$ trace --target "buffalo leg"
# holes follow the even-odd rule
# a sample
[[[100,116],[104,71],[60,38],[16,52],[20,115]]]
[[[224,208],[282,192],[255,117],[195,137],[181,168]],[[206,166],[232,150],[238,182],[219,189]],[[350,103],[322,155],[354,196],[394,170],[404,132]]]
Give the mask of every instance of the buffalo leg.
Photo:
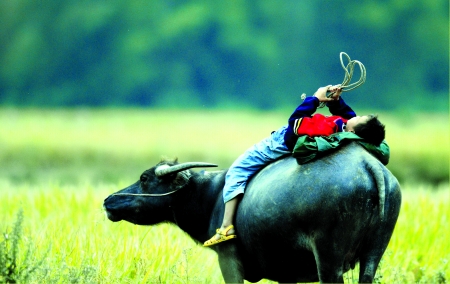
[[[377,225],[377,231],[369,233],[361,251],[360,258],[360,266],[359,283],[372,283],[375,276],[380,261],[388,245],[396,224],[400,209],[401,199],[401,194],[400,189],[397,187],[392,190],[386,198],[385,213],[384,218],[386,219],[380,223],[382,224]]]
[[[372,257],[368,258],[364,258],[360,260],[360,266],[359,283],[372,283],[380,260],[380,257]]]
[[[344,283],[343,274],[343,258],[341,253],[337,251],[333,246],[328,246],[320,242],[316,242],[313,248],[314,253],[318,271],[320,283]]]
[[[372,283],[376,273],[379,263],[389,242],[390,234],[386,236],[378,233],[373,234],[374,238],[369,239],[369,241],[365,243],[359,259],[360,263],[360,267],[359,280],[360,283]]]
[[[226,241],[216,246],[217,251],[219,258],[219,264],[225,283],[244,283],[244,272],[240,257],[234,241]]]

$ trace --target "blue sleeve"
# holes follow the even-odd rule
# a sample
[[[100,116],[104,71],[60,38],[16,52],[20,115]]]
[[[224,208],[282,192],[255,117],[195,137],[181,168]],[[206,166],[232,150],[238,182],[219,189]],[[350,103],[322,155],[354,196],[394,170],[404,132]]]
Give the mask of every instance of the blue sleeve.
[[[303,117],[311,117],[317,109],[319,105],[319,99],[316,97],[307,97],[302,103],[302,104],[297,107],[290,117],[288,121],[290,128],[292,129],[296,120]]]
[[[346,104],[342,97],[341,97],[336,101],[328,102],[327,105],[331,114],[343,117],[345,119],[349,119],[356,116],[356,114],[351,108],[351,107]]]

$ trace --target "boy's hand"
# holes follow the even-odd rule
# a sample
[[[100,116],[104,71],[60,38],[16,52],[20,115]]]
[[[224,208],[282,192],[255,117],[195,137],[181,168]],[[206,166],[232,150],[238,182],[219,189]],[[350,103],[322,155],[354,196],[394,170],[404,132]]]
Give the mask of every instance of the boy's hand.
[[[342,89],[341,85],[337,85],[333,86],[331,85],[327,85],[329,86],[319,88],[314,95],[314,96],[318,98],[320,102],[328,102],[336,100],[338,100],[341,94],[342,90]],[[334,94],[330,97],[327,97],[326,95],[328,91]]]
[[[333,98],[333,100],[339,100],[339,98],[342,92],[342,88],[340,84],[338,85],[337,85],[330,87],[328,91],[332,93],[332,96],[329,98]]]

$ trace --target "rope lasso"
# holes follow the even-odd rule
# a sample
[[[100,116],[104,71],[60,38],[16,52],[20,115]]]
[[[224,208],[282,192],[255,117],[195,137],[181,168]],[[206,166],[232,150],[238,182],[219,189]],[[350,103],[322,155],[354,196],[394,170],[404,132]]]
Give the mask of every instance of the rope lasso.
[[[346,52],[340,52],[340,59],[341,65],[345,73],[343,82],[340,84],[343,92],[345,92],[353,90],[365,83],[366,77],[366,69],[364,65],[360,61],[356,60],[352,60]],[[350,83],[352,79],[354,70],[355,63],[359,66],[361,75],[358,81]],[[323,108],[326,104],[326,102],[321,102],[317,108]],[[328,98],[334,95],[336,92],[331,92],[326,95]],[[344,65],[344,55],[348,61],[348,65]],[[301,96],[304,100],[306,97],[306,93]]]

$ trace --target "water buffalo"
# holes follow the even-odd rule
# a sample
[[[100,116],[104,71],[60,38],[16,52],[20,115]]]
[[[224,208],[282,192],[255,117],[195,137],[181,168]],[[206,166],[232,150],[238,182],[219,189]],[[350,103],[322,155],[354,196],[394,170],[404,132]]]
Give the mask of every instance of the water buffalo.
[[[251,179],[236,213],[235,226],[239,238],[210,247],[218,253],[221,271],[226,282],[256,282],[264,278],[281,282],[343,282],[343,273],[354,268],[356,262],[360,263],[359,281],[364,283],[373,281],[380,260],[388,244],[398,218],[401,202],[401,195],[399,183],[389,170],[357,143],[352,143],[320,159],[301,165],[291,156],[281,159],[267,166]],[[221,223],[223,215],[222,189],[226,171],[194,172],[188,168],[210,166],[203,163],[182,163],[163,161],[154,167],[143,172],[139,181],[105,199],[104,206],[108,218],[112,221],[125,220],[138,225],[151,225],[166,221],[174,223],[201,244],[212,236]]]

